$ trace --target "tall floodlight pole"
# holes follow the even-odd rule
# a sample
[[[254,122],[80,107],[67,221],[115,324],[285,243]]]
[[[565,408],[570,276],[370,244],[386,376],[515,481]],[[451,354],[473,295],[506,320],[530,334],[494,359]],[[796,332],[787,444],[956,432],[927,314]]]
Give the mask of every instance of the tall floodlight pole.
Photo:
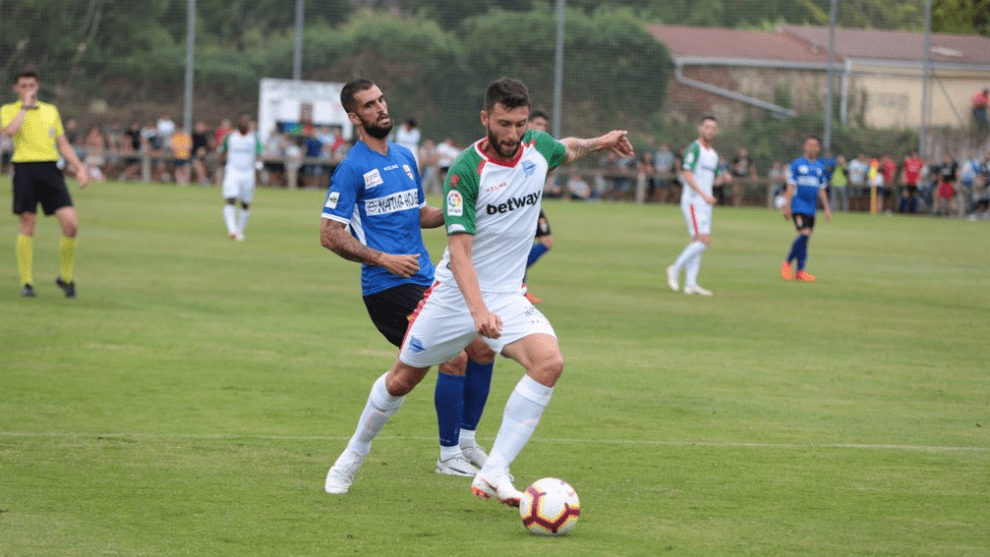
[[[919,153],[922,158],[926,157],[925,145],[928,122],[929,88],[929,79],[931,68],[931,61],[930,57],[931,49],[931,24],[932,0],[926,0],[925,23],[926,23],[924,43],[923,62],[923,93],[919,134]]]
[[[827,77],[827,92],[824,119],[823,148],[827,151],[831,146],[831,132],[833,116],[833,93],[835,46],[835,35],[837,4],[837,0],[831,0],[830,11],[829,43]]]
[[[194,58],[195,46],[196,0],[188,0],[187,13],[187,30],[184,95],[183,125],[188,134],[192,129],[193,109]]]
[[[304,6],[304,0],[296,0],[295,23],[295,39],[293,65],[293,80],[297,81],[301,79],[302,69],[303,26]]]
[[[556,4],[557,8],[557,19],[556,42],[555,65],[553,101],[552,133],[554,137],[561,138],[562,104],[563,72],[564,32],[564,24],[566,12],[566,0],[557,0]]]
[[[186,83],[184,105],[182,108],[182,126],[186,129],[186,133],[191,133],[192,125],[192,104],[193,68],[196,58],[196,0],[189,0],[187,8],[186,19]]]

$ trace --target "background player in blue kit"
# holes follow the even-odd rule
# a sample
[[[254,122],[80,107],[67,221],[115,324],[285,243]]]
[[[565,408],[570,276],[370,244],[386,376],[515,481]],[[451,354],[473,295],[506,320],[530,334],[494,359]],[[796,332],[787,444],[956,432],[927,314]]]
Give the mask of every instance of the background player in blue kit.
[[[382,91],[370,80],[359,79],[344,85],[340,100],[361,137],[334,172],[322,213],[321,244],[345,259],[362,263],[362,293],[369,314],[377,329],[395,346],[401,346],[411,316],[434,280],[434,267],[422,239],[421,228],[436,228],[444,225],[444,216],[439,208],[427,206],[415,159],[408,149],[386,139],[393,126]],[[436,466],[437,473],[473,477],[488,457],[476,442],[474,434],[486,403],[491,381],[494,353],[480,340],[465,348],[471,359],[463,352],[440,367],[435,395],[441,450]]]
[[[553,247],[553,236],[550,228],[549,221],[544,212],[541,208],[533,245],[527,259],[527,269],[534,264]],[[549,125],[549,119],[546,114],[538,110],[533,110],[529,116],[528,128],[546,132]],[[542,303],[542,299],[532,294],[527,287],[526,296],[529,301],[534,304]],[[526,277],[523,278],[525,283]]]
[[[826,192],[826,171],[821,161],[817,159],[821,147],[820,140],[815,136],[807,136],[803,147],[804,155],[792,161],[788,169],[783,214],[786,220],[793,220],[798,231],[798,236],[794,241],[786,260],[781,264],[781,275],[784,280],[795,280],[807,282],[814,282],[816,278],[804,270],[807,258],[808,243],[814,227],[817,204],[822,203],[826,220],[831,220],[831,213]],[[792,276],[792,262],[797,260],[797,273]]]

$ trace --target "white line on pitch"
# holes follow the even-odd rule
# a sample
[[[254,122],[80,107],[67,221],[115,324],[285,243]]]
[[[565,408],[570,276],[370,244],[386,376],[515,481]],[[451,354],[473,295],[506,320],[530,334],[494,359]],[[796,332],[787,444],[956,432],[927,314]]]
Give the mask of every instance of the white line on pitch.
[[[728,442],[670,440],[589,439],[545,438],[533,438],[532,443],[585,444],[659,446],[723,448],[790,449],[829,449],[874,450],[929,452],[990,452],[989,447],[941,446],[853,443],[794,443]],[[251,439],[285,441],[347,441],[349,436],[308,435],[225,434],[161,434],[116,432],[112,433],[44,432],[15,432],[0,431],[0,437],[25,438],[86,438],[224,440]],[[394,436],[384,435],[377,438],[379,440],[390,440],[435,441],[436,437],[418,436]]]

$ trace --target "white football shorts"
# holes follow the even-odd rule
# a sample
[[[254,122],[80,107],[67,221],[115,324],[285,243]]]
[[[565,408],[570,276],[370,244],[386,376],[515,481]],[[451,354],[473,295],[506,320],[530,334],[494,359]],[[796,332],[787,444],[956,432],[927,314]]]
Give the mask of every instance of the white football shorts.
[[[680,205],[687,225],[689,235],[693,236],[702,235],[709,235],[711,232],[711,224],[713,207],[703,201],[696,203],[688,203]]]
[[[224,199],[236,198],[245,203],[251,203],[255,187],[255,174],[253,170],[250,172],[237,172],[226,169],[224,175],[222,189]]]
[[[420,368],[436,365],[448,361],[462,350],[478,335],[472,318],[457,284],[435,283],[425,294],[423,301],[414,313],[400,350],[399,359],[405,364]],[[488,309],[500,317],[503,325],[502,334],[498,339],[482,338],[494,352],[500,353],[505,346],[532,334],[547,334],[556,337],[555,332],[546,317],[528,301],[521,290],[516,293],[483,294]]]

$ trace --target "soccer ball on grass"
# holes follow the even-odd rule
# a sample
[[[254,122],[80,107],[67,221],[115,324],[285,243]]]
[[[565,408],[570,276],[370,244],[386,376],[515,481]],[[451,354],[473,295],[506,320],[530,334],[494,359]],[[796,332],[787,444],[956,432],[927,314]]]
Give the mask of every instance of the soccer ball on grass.
[[[554,478],[543,478],[535,482],[526,488],[521,499],[519,509],[521,519],[523,524],[530,532],[540,535],[556,536],[565,534],[573,528],[578,520],[580,513],[580,504],[578,496],[573,488],[565,481]]]

